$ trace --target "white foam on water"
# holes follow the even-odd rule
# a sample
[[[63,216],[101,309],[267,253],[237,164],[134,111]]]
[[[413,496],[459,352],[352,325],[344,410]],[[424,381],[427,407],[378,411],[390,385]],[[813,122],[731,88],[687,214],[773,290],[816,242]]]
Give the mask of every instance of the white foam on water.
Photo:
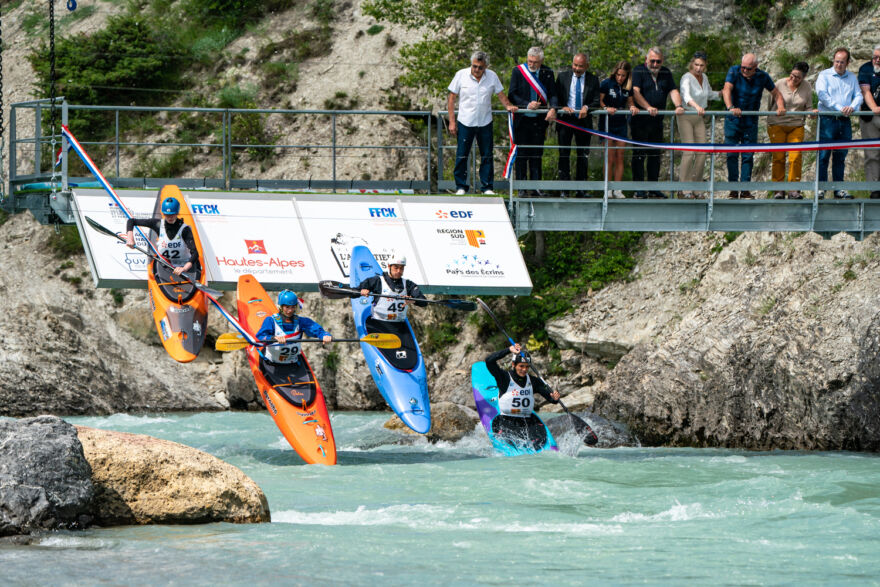
[[[714,456],[709,458],[707,462],[711,463],[730,464],[742,464],[748,462],[748,457],[741,455],[732,455],[728,456]]]
[[[342,526],[362,526],[401,525],[409,527],[436,527],[437,522],[452,512],[446,508],[424,504],[414,505],[404,504],[375,509],[369,509],[365,506],[360,506],[354,511],[314,512],[301,512],[294,510],[281,511],[273,515],[273,523],[285,523],[305,525]]]
[[[63,536],[48,536],[38,542],[38,546],[47,548],[62,549],[73,549],[96,550],[112,547],[113,542],[101,539],[81,537]]]
[[[163,423],[171,423],[176,421],[175,419],[161,416],[132,415],[122,413],[118,413],[102,417],[85,418],[84,421],[99,422],[103,425],[122,426],[134,426],[149,425]]]
[[[632,512],[626,512],[613,516],[612,521],[621,523],[662,522],[667,522],[672,521],[676,522],[700,519],[709,519],[721,517],[717,513],[705,511],[700,503],[686,504],[677,503],[669,509],[655,514],[647,514]]]
[[[530,478],[525,481],[526,488],[530,491],[549,498],[553,498],[558,501],[567,498],[580,498],[597,493],[594,484],[572,480],[545,478],[540,479]]]
[[[523,525],[516,523],[499,526],[493,529],[501,532],[522,533],[547,533],[558,534],[568,536],[593,536],[598,535],[623,534],[623,528],[618,525],[614,525],[595,523],[570,523],[558,522],[556,523],[540,523]]]

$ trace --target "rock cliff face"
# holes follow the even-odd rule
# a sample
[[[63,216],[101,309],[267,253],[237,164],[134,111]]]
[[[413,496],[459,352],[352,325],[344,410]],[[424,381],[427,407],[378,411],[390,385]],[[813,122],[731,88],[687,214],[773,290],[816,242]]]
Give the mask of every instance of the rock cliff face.
[[[605,381],[592,385],[596,413],[627,423],[643,443],[704,446],[729,446],[756,449],[791,448],[876,450],[880,447],[880,429],[876,417],[880,402],[877,358],[880,321],[876,275],[880,264],[880,241],[875,234],[860,243],[843,234],[826,241],[815,235],[748,233],[721,249],[723,241],[716,235],[673,235],[647,238],[634,283],[614,285],[599,293],[575,314],[552,323],[555,342],[617,363]],[[620,359],[620,349],[631,349]]]

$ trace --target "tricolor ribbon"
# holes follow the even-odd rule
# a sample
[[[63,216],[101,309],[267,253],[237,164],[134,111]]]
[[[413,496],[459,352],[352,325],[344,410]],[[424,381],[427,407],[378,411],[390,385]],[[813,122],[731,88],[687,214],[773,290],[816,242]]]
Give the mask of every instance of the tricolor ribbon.
[[[536,93],[543,103],[548,104],[547,93],[543,86],[537,78],[528,68],[526,64],[520,64],[518,67],[525,80]]]
[[[513,171],[513,167],[517,152],[517,145],[515,144],[513,128],[513,114],[508,111],[508,128],[510,148],[506,164],[505,165],[502,177],[506,179],[510,177]]]
[[[131,211],[126,207],[110,184],[66,125],[62,125],[61,129],[62,135],[69,141],[69,149],[75,152],[109,195],[113,201],[123,212],[128,219],[134,218]],[[204,290],[200,290],[221,314],[250,344],[260,344],[215,298]],[[157,256],[162,256],[155,244],[143,234],[139,227],[135,227],[144,238]]]
[[[822,142],[816,141],[796,143],[727,144],[709,143],[654,143],[637,141],[619,136],[574,125],[557,119],[556,123],[603,138],[641,147],[690,152],[713,153],[748,153],[771,152],[806,151],[837,150],[855,148],[867,148],[880,147],[880,139],[860,139],[847,141],[829,142]]]

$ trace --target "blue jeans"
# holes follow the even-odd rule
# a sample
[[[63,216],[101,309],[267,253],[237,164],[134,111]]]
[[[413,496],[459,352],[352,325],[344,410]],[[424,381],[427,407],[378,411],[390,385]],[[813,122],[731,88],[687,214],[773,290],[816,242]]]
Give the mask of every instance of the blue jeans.
[[[468,158],[474,140],[476,137],[481,159],[479,171],[481,191],[493,189],[494,166],[492,154],[493,140],[493,123],[480,127],[471,127],[458,123],[456,162],[454,168],[454,177],[457,189],[468,190],[469,186],[467,179],[468,171]]]
[[[755,144],[757,140],[757,120],[752,117],[738,119],[734,117],[726,117],[724,124],[724,144]],[[751,180],[754,153],[727,153],[727,159],[728,181],[734,182],[739,181],[747,182]],[[740,168],[740,155],[742,163]]]
[[[852,140],[852,129],[850,119],[837,117],[821,117],[819,124],[819,142],[846,141]],[[849,150],[843,149],[841,150],[825,150],[819,151],[818,162],[818,178],[820,182],[828,181],[828,163],[831,158],[832,175],[833,181],[844,181],[845,160]]]

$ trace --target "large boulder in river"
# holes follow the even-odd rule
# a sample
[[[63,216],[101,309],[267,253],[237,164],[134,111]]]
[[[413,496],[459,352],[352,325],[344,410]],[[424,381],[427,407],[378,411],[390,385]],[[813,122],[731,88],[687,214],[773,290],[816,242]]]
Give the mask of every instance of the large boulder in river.
[[[78,427],[78,433],[85,455],[92,467],[95,490],[95,522],[107,525],[163,523],[189,524],[225,521],[239,523],[270,522],[269,506],[261,489],[239,469],[199,450],[173,442],[142,435]]]
[[[91,469],[84,455],[74,427],[53,415],[20,420],[0,422],[0,536],[26,534],[36,530],[64,527],[71,528],[88,524],[90,508],[94,492],[91,477]]]
[[[477,413],[473,409],[446,401],[441,401],[431,405],[431,428],[425,436],[431,442],[445,441],[450,442],[458,441],[472,431],[479,420]],[[417,434],[409,428],[395,415],[384,426],[388,429]]]

